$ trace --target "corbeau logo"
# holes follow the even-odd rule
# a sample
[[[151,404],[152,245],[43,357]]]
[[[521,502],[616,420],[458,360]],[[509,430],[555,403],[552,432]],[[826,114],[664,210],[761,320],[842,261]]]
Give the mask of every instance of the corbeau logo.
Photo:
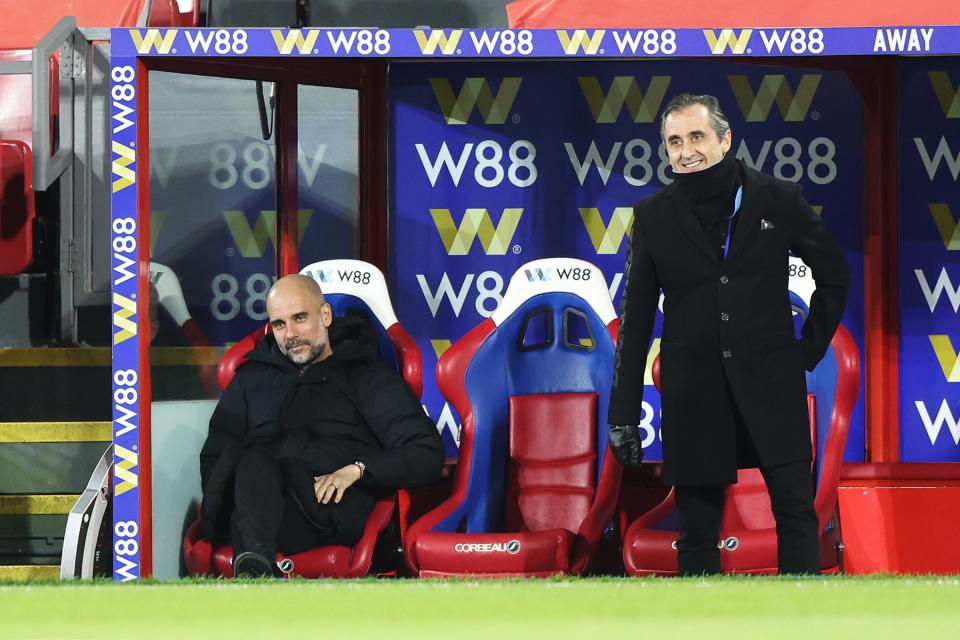
[[[458,553],[507,553],[513,555],[519,553],[521,546],[520,540],[512,540],[505,543],[458,543],[454,545],[454,551]]]
[[[671,76],[653,76],[649,81],[645,92],[641,90],[636,77],[630,76],[615,76],[606,95],[603,91],[598,78],[589,76],[578,77],[581,90],[597,124],[614,123],[618,120],[624,104],[635,123],[650,123],[654,121],[659,110],[671,80]]]
[[[574,55],[582,50],[585,54],[594,55],[598,53],[606,30],[596,30],[591,34],[586,30],[578,29],[573,32],[572,36],[565,30],[556,30],[559,41],[566,55]]]
[[[729,75],[728,79],[742,113],[747,122],[765,122],[775,101],[784,121],[797,122],[804,120],[822,77],[820,74],[803,74],[795,92],[791,88],[784,75],[764,75],[758,90],[755,94],[747,75]]]
[[[719,37],[714,30],[706,29],[702,31],[712,54],[717,55],[723,54],[728,47],[733,54],[744,54],[748,46],[753,29],[743,29],[738,36],[735,31],[731,29],[721,29]]]
[[[446,123],[450,125],[462,125],[467,123],[474,108],[478,109],[485,124],[503,124],[510,113],[522,79],[518,77],[507,77],[502,80],[495,96],[485,78],[470,77],[465,79],[456,97],[449,79],[431,78],[430,84]]]
[[[431,30],[429,36],[422,30],[415,30],[414,34],[421,52],[423,55],[432,55],[439,49],[443,55],[451,55],[456,53],[458,44],[462,34],[462,30],[457,29],[451,30],[449,38],[443,30]]]
[[[276,46],[279,53],[285,55],[292,54],[295,48],[300,54],[309,54],[314,50],[320,31],[318,30],[308,30],[305,36],[299,29],[291,29],[284,35],[282,30],[275,29],[270,31]]]
[[[224,218],[233,239],[242,257],[247,258],[262,258],[269,242],[276,245],[276,211],[264,210],[260,211],[255,223],[252,228],[243,211],[235,210],[226,210],[224,214]],[[300,209],[297,216],[299,241],[303,239],[314,212],[310,209]]]
[[[523,208],[505,208],[495,228],[486,208],[467,208],[458,227],[454,222],[449,209],[429,209],[433,220],[448,255],[468,255],[476,237],[479,237],[482,248],[487,255],[505,255],[511,243],[523,212]]]
[[[633,222],[633,209],[629,207],[616,207],[611,215],[609,223],[605,223],[598,208],[578,208],[579,213],[595,250],[599,255],[618,254],[624,238],[629,232]]]
[[[119,496],[132,489],[136,488],[138,484],[138,478],[136,473],[130,470],[138,464],[138,454],[118,444],[114,444],[114,452],[116,459],[114,467],[116,479],[121,482],[115,483],[114,495]]]
[[[950,337],[946,335],[929,335],[928,337],[935,352],[939,363],[948,382],[960,382],[960,355],[954,349]]]
[[[139,30],[128,30],[139,54],[149,54],[154,47],[159,54],[165,54],[169,53],[173,45],[178,29],[168,29],[163,35],[159,29],[147,29],[143,35]]]
[[[119,329],[114,335],[113,345],[117,345],[136,335],[137,331],[136,321],[129,319],[137,313],[137,306],[136,302],[122,295],[115,292],[113,295],[113,304],[120,308],[114,310],[113,317],[114,326]]]
[[[114,158],[112,162],[112,172],[116,177],[112,184],[112,192],[115,193],[135,183],[136,174],[129,166],[135,162],[136,157],[135,150],[117,141],[112,141],[112,150],[118,157]]]
[[[944,203],[931,203],[928,206],[937,228],[947,250],[960,250],[960,220],[954,220],[950,207]]]
[[[960,86],[954,87],[947,73],[942,71],[931,71],[927,73],[932,86],[944,113],[946,118],[960,118]]]

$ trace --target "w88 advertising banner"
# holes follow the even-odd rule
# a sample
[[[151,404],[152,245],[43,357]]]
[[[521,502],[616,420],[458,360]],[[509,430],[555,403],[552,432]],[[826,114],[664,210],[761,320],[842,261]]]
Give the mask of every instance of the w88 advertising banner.
[[[899,149],[900,281],[900,460],[906,462],[960,462],[960,291],[960,154],[960,62],[953,58],[905,60],[900,62]]]
[[[496,310],[511,275],[523,262],[546,257],[576,257],[596,264],[604,274],[616,309],[623,294],[623,272],[634,203],[673,181],[659,131],[658,113],[670,97],[681,92],[717,95],[731,122],[736,156],[755,169],[804,185],[804,194],[842,246],[853,273],[851,293],[843,321],[863,350],[863,125],[861,97],[843,73],[728,63],[672,61],[608,62],[393,64],[390,77],[391,141],[391,270],[400,320],[424,352],[425,378],[424,405],[444,436],[449,454],[457,452],[459,420],[435,386],[434,367],[443,350]],[[660,401],[647,372],[641,428],[647,460],[660,460]],[[861,399],[853,417],[845,458],[862,461],[864,448],[864,413]],[[813,285],[810,271],[798,259],[790,259],[791,288],[808,298]],[[648,363],[658,352],[662,315],[659,311]]]

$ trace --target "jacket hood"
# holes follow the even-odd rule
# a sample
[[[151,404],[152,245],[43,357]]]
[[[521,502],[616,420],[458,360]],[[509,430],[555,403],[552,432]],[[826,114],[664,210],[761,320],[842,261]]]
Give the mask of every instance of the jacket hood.
[[[353,315],[335,318],[328,329],[328,334],[335,359],[343,362],[372,361],[377,357],[378,334],[365,318]],[[281,353],[274,335],[270,332],[245,356],[250,360],[254,360],[277,366],[300,368]]]

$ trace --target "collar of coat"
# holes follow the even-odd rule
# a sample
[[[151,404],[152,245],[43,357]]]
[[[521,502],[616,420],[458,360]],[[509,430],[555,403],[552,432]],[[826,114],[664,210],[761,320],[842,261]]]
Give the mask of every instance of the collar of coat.
[[[763,199],[763,191],[768,185],[768,181],[763,174],[739,161],[741,165],[743,180],[743,195],[736,228],[726,260],[728,262],[736,259],[744,246],[749,244],[758,231]],[[664,191],[664,196],[670,200],[671,217],[712,262],[721,262],[717,249],[709,239],[703,227],[689,206],[683,203],[683,198],[674,183]]]

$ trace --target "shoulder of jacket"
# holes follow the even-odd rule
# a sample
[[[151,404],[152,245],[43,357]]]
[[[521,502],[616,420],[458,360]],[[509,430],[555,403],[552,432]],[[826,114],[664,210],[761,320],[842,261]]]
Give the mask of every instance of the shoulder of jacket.
[[[745,182],[754,182],[762,187],[770,189],[773,193],[783,195],[794,196],[800,191],[800,187],[799,183],[794,182],[775,177],[752,168],[745,164],[743,167],[744,172]]]

